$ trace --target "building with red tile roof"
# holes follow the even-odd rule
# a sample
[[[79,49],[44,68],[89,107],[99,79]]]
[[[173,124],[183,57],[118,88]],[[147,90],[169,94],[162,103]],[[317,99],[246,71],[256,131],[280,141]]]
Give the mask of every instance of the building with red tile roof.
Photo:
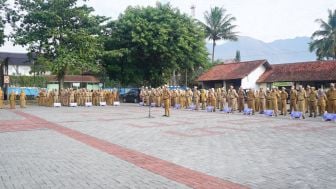
[[[270,67],[270,65],[267,60],[257,60],[253,61],[249,61],[232,63],[224,63],[216,65],[206,72],[200,76],[197,80],[201,83],[204,88],[215,88],[232,85],[236,87],[242,86],[244,88],[256,88],[257,83],[256,82],[259,77]]]
[[[203,87],[207,88],[214,87],[222,87],[218,84],[215,86],[216,83],[223,83],[223,86],[228,86],[224,84],[232,84],[235,86],[241,86],[246,89],[249,88],[258,88],[261,86],[268,88],[272,86],[309,85],[319,87],[328,87],[329,83],[336,82],[336,60],[322,61],[316,61],[292,63],[270,65],[266,60],[258,60],[252,61],[217,65],[212,68],[203,74],[197,80],[202,83]],[[235,82],[230,82],[231,81],[237,81]]]

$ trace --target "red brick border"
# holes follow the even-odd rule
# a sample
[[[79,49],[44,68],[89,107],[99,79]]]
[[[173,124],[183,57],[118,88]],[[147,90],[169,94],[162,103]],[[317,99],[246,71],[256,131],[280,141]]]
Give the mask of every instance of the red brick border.
[[[0,133],[9,132],[27,131],[31,131],[39,129],[44,129],[45,127],[39,123],[36,123],[26,119],[22,119],[24,120],[6,120],[0,121]]]
[[[177,182],[188,186],[193,188],[204,189],[242,189],[248,187],[228,181],[193,170],[158,158],[144,154],[144,153],[129,149],[106,141],[83,133],[73,130],[45,120],[35,116],[23,112],[17,111],[13,111],[17,114],[24,117],[33,122],[43,124],[45,127],[58,132],[64,135],[88,145],[89,146],[117,157],[123,160],[133,164],[139,167]]]

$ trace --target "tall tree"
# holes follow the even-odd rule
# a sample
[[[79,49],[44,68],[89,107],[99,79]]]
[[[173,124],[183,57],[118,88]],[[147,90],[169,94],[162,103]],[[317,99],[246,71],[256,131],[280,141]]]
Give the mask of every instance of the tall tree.
[[[317,19],[316,22],[320,24],[320,30],[315,31],[312,35],[311,37],[312,41],[313,42],[309,43],[309,48],[311,52],[315,51],[318,60],[319,59],[331,59],[336,60],[336,9],[334,10],[328,10],[328,19],[329,20],[325,21],[321,19]]]
[[[101,41],[98,37],[102,29],[101,24],[107,19],[103,17],[91,15],[94,9],[85,5],[77,6],[77,0],[49,0],[45,1],[37,0],[15,0],[15,8],[11,17],[14,28],[13,38],[15,43],[24,46],[28,46],[29,51],[38,61],[42,60],[51,62],[51,71],[56,74],[60,82],[60,88],[63,88],[64,78],[65,75],[74,71],[79,70],[97,72],[99,69],[99,65],[96,59],[102,47]]]
[[[7,11],[9,11],[8,7],[7,0],[0,0],[0,46],[2,46],[4,44],[5,40],[6,37],[4,32],[5,28],[5,25],[8,20],[7,19],[7,15],[9,12]]]
[[[208,61],[208,54],[205,45],[205,36],[203,27],[193,19],[167,4],[162,4],[158,3],[155,7],[128,7],[124,13],[119,16],[118,20],[112,22],[108,24],[109,27],[106,33],[105,54],[103,62],[108,74],[112,79],[121,80],[123,85],[132,84],[145,84],[154,86],[158,86],[167,83],[175,69],[181,72],[204,66]]]
[[[231,15],[226,13],[226,9],[218,7],[213,7],[215,8],[211,8],[210,12],[206,11],[204,15],[205,20],[206,36],[211,40],[212,40],[213,45],[212,52],[212,62],[213,64],[214,60],[216,41],[218,40],[229,40],[234,41],[238,40],[237,36],[237,32],[233,30],[237,27],[231,23],[237,19]]]

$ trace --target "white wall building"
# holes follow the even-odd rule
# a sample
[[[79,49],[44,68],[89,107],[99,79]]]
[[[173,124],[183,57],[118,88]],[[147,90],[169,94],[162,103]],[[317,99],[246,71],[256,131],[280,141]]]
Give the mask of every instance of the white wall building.
[[[267,68],[270,68],[270,65],[267,60],[257,60],[253,61],[237,62],[229,63],[225,63],[216,65],[206,72],[199,77],[198,80],[201,84],[203,88],[216,88],[223,87],[228,88],[232,85],[236,88],[243,87],[243,89],[247,89],[251,88],[258,89],[259,85],[257,82],[261,75],[263,75]]]

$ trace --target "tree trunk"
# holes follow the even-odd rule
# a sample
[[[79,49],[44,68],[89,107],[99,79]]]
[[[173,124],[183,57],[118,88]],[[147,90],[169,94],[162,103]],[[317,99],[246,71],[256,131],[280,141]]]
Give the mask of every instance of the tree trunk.
[[[59,89],[58,92],[60,96],[60,94],[61,89],[63,89],[64,85],[64,76],[60,76],[58,79],[59,83]]]
[[[212,55],[212,65],[214,62],[214,56],[215,50],[216,42],[213,38],[213,42]]]

